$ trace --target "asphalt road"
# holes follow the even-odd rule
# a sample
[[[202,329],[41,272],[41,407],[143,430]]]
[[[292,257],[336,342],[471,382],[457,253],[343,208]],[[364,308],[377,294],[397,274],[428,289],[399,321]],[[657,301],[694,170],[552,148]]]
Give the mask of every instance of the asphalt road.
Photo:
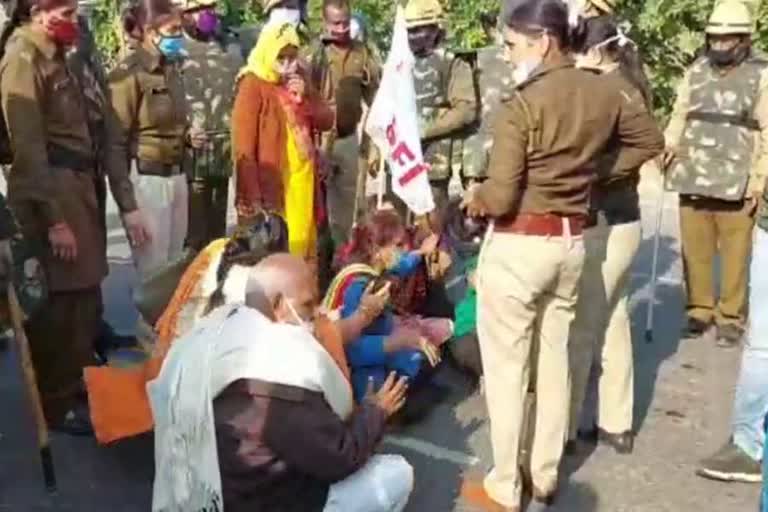
[[[757,512],[759,488],[755,486],[712,483],[694,476],[696,462],[719,447],[726,438],[740,351],[718,349],[710,335],[700,340],[679,341],[682,308],[681,271],[677,243],[677,218],[674,198],[666,198],[662,228],[654,344],[646,344],[643,338],[658,192],[650,184],[643,193],[645,237],[635,267],[632,296],[636,363],[636,427],[638,431],[635,454],[623,457],[601,447],[587,456],[565,460],[561,495],[555,510],[563,512]],[[0,356],[0,511],[22,512],[133,512],[150,510],[153,467],[153,441],[151,435],[100,448],[93,440],[54,436],[52,442],[60,492],[50,497],[43,488],[32,428],[13,351]],[[460,377],[447,370],[440,379],[455,390],[449,401],[438,408],[423,424],[386,438],[382,451],[403,453],[415,466],[417,483],[408,512],[473,511],[458,496],[462,479],[469,474],[483,474],[492,464],[483,396],[468,389]],[[114,207],[110,217],[109,250],[112,273],[104,285],[108,320],[122,332],[130,332],[136,317],[130,304],[130,287],[134,277]]]

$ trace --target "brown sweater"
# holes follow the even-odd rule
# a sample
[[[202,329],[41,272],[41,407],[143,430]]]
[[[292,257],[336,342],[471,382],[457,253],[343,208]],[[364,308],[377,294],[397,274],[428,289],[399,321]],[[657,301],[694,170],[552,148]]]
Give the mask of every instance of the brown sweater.
[[[346,422],[342,421],[326,402],[322,394],[291,386],[274,384],[257,380],[239,380],[227,387],[214,401],[214,414],[225,511],[231,512],[319,512],[324,508],[330,486],[348,477],[364,466],[374,453],[383,435],[386,417],[381,409],[369,402],[362,403]]]
[[[239,81],[232,118],[233,155],[237,177],[236,205],[240,215],[246,214],[254,208],[261,207],[271,210],[282,211],[284,202],[283,183],[283,173],[286,169],[287,117],[279,95],[279,86],[265,81],[252,74],[247,74]],[[310,93],[302,106],[313,131],[323,131],[333,127],[334,114],[314,93]]]

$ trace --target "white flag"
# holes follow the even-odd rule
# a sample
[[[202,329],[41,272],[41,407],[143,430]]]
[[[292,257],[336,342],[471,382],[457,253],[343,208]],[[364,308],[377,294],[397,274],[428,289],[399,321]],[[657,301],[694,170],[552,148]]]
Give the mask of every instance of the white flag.
[[[403,200],[416,215],[422,215],[435,209],[434,200],[428,179],[428,168],[424,162],[418,125],[417,105],[413,75],[414,58],[409,45],[403,7],[398,5],[390,51],[384,67],[381,84],[371,107],[365,129],[375,143],[386,157],[390,167],[394,193]]]

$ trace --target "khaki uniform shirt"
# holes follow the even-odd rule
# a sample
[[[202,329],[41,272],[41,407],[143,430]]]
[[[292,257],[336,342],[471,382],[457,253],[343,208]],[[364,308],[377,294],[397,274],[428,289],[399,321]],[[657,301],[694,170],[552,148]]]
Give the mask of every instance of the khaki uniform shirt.
[[[590,186],[596,177],[594,159],[600,155],[614,135],[622,148],[608,172],[638,167],[663,151],[663,138],[643,103],[615,87],[615,83],[588,71],[576,69],[570,60],[564,58],[558,62],[545,65],[526,81],[519,85],[513,98],[503,103],[494,131],[494,145],[490,158],[488,178],[478,189],[477,196],[490,215],[510,220],[520,213],[570,216],[588,214]]]
[[[337,126],[342,128],[348,135],[353,133],[361,119],[363,102],[370,106],[378,89],[381,76],[381,65],[365,44],[353,40],[349,47],[345,48],[323,41],[313,49],[310,73],[313,87],[318,90],[322,99],[336,112]],[[329,152],[337,135],[335,131],[324,134],[322,147]],[[336,104],[340,99],[342,103]]]
[[[761,128],[756,134],[755,148],[746,197],[760,197],[764,190],[768,173],[768,69],[762,73],[759,87],[760,93],[752,115]],[[668,147],[675,149],[679,146],[687,123],[687,116],[692,106],[690,100],[691,91],[689,70],[682,79],[677,90],[677,96],[669,122],[665,131],[666,142]]]
[[[13,152],[13,161],[8,179],[8,198],[26,239],[39,246],[51,291],[79,290],[98,286],[107,272],[104,221],[96,189],[97,176],[96,172],[97,158],[88,125],[89,118],[81,86],[67,67],[64,53],[45,36],[28,26],[22,26],[13,34],[0,67],[0,96]],[[53,257],[48,244],[48,229],[54,225],[65,221],[72,230],[78,243],[78,258],[73,264]]]
[[[119,121],[120,129],[115,141],[117,145],[128,158],[136,157],[140,161],[147,161],[169,165],[180,164],[184,155],[187,124],[187,109],[183,83],[178,65],[164,62],[159,53],[140,47],[125,59],[108,77],[113,109]]]

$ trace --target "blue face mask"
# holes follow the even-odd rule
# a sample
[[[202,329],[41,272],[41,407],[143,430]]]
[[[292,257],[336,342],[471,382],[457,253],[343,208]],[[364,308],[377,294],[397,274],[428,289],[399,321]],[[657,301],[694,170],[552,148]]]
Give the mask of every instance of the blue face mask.
[[[406,277],[413,273],[417,268],[422,259],[419,256],[412,252],[398,251],[395,257],[395,264],[386,272],[399,277]]]
[[[164,57],[173,60],[178,60],[187,54],[184,49],[185,45],[185,41],[182,35],[177,36],[161,36],[160,40],[157,44],[158,49]]]

